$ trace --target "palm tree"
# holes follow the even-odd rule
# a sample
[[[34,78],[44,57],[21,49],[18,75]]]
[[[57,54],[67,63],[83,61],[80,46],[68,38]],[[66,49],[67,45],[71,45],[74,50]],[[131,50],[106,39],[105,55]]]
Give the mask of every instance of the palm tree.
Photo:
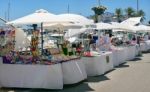
[[[115,15],[117,19],[118,22],[121,22],[121,17],[123,16],[122,11],[122,9],[121,8],[117,8],[115,11]]]
[[[143,10],[139,10],[137,13],[137,16],[140,17],[140,16],[143,17],[145,16],[145,12]]]
[[[135,14],[135,12],[133,8],[131,7],[127,7],[129,8],[125,9],[126,14],[128,18],[131,17],[133,17]]]

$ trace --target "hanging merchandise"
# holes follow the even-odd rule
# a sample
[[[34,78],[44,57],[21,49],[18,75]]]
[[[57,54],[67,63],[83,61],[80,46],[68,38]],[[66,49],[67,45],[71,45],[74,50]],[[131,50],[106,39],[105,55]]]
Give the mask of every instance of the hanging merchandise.
[[[38,46],[39,36],[38,38],[39,32],[40,31],[36,30],[34,32],[33,30],[33,35],[31,39],[31,45],[32,55],[33,57],[37,57],[39,55]]]
[[[6,28],[8,29],[4,28],[6,29],[0,29],[0,47],[1,51],[0,52],[0,56],[4,56],[5,55],[11,51],[15,50],[14,49],[15,40],[14,42],[15,36],[15,30],[12,28]]]

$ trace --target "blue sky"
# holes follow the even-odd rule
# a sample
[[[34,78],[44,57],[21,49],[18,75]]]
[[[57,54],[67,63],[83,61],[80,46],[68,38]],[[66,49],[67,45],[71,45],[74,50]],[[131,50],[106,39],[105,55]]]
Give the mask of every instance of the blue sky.
[[[92,10],[91,11],[91,7],[98,5],[98,0],[10,0],[10,4],[11,2],[10,8],[11,6],[10,13],[10,19],[12,20],[26,15],[34,12],[35,10],[40,9],[45,9],[52,13],[56,14],[67,13],[67,7],[69,3],[70,8],[70,12],[73,13],[80,14],[86,16],[88,16],[94,14]],[[107,11],[110,12],[114,12],[116,8],[120,8],[124,9],[128,7],[132,7],[136,9],[136,0],[100,0],[102,5],[106,6],[108,8]],[[146,19],[149,20],[150,20],[150,10],[149,3],[150,5],[150,0],[139,0],[139,8],[144,10],[146,14]],[[0,17],[5,18],[5,12],[7,12],[8,6],[8,2],[9,0],[0,0]]]

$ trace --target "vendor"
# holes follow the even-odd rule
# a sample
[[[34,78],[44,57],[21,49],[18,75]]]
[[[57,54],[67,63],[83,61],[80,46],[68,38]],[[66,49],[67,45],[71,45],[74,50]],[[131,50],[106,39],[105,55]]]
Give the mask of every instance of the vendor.
[[[97,47],[99,51],[104,51],[104,45],[103,47],[104,43],[104,40],[102,36],[100,36],[98,40],[96,42],[96,47]]]
[[[80,42],[77,46],[76,51],[78,52],[76,52],[79,56],[82,55],[82,50],[83,50],[82,46],[82,42]]]
[[[96,44],[93,38],[92,37],[91,33],[89,36],[88,34],[89,45],[89,49],[94,50],[96,49]]]
[[[66,55],[68,55],[68,45],[69,43],[66,39],[62,45],[63,54]]]

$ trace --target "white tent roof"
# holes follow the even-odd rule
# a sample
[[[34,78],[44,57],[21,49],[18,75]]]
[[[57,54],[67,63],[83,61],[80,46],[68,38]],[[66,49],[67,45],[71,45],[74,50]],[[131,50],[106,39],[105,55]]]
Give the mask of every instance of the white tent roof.
[[[72,28],[70,29],[78,29],[82,27],[81,25],[73,23],[44,23],[43,26],[44,28],[51,29],[58,29],[58,28],[62,30],[68,29]]]
[[[51,13],[50,13],[47,11],[43,9],[39,9],[41,10],[37,10],[33,13],[28,15],[15,20],[7,23],[8,24],[34,24],[34,23],[36,24],[43,23],[41,22],[46,23],[49,22],[47,23],[56,22],[69,22],[64,20],[63,20],[58,17],[56,16],[58,15],[55,15]]]
[[[124,23],[111,22],[112,25],[115,26],[113,31],[122,31],[135,32],[135,27],[132,25]]]
[[[60,18],[65,19],[67,21],[73,21],[73,22],[78,24],[85,25],[94,24],[94,21],[91,20],[83,16],[75,14],[61,14],[57,16],[62,17]]]
[[[87,31],[92,30],[87,28],[86,28],[83,28],[79,29],[69,29],[65,34],[65,38],[70,38],[78,35]]]
[[[108,23],[104,23],[100,22],[101,23],[96,23],[96,27],[97,25],[96,29],[101,29],[99,30],[106,29],[114,29],[116,27],[113,25]]]
[[[150,26],[142,25],[138,25],[140,26],[135,26],[135,29],[133,30],[138,31],[150,31]]]
[[[129,18],[120,23],[120,24],[131,25],[133,26],[137,24],[141,23],[141,18],[143,17],[131,17],[133,18]]]

